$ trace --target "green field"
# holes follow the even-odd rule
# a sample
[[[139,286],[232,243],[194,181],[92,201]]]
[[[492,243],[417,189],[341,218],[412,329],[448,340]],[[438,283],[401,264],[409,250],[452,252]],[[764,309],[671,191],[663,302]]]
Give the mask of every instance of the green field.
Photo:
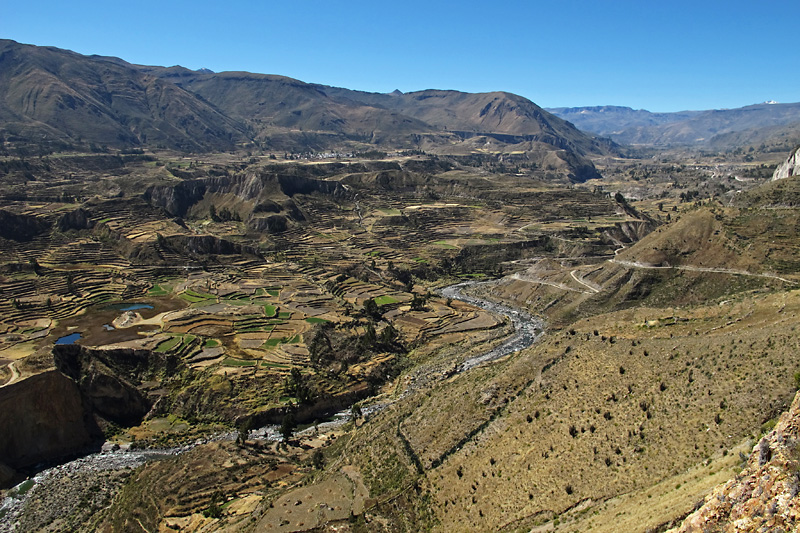
[[[216,296],[211,295],[206,293],[199,293],[191,290],[187,290],[182,293],[179,296],[190,303],[197,303],[204,302],[209,300],[216,299]]]
[[[258,361],[248,360],[244,360],[229,358],[227,358],[221,362],[223,366],[236,367],[250,367],[257,366]]]
[[[156,352],[163,353],[167,352],[175,348],[180,345],[184,338],[175,336],[160,343],[155,349]]]
[[[400,301],[396,299],[391,296],[387,295],[383,295],[383,296],[376,297],[374,300],[376,304],[381,305],[387,305],[397,303]]]
[[[164,296],[168,295],[170,291],[166,288],[165,288],[158,284],[154,284],[152,288],[148,291],[148,295],[157,297]]]

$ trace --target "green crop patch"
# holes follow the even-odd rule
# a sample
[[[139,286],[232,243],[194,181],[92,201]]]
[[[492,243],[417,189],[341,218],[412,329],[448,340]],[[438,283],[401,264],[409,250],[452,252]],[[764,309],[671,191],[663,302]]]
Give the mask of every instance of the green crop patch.
[[[261,367],[268,368],[285,369],[289,368],[289,365],[284,364],[280,363],[276,363],[267,361],[262,361],[261,363]]]
[[[169,295],[169,289],[157,284],[154,284],[152,288],[148,291],[148,295],[157,297]]]
[[[265,294],[275,298],[279,297],[280,292],[283,288],[279,286],[271,286],[263,288],[257,290],[262,291],[260,295],[264,295]]]
[[[261,347],[264,349],[268,349],[273,348],[279,345],[283,339],[275,338],[271,338],[273,339],[269,339],[263,343]]]
[[[277,312],[278,308],[277,306],[266,304],[268,305],[264,305],[264,309],[265,315],[266,317],[271,318],[275,317]]]
[[[167,352],[175,348],[180,345],[183,340],[181,337],[173,337],[159,343],[155,349],[156,352],[163,353]]]
[[[377,305],[387,305],[397,303],[400,301],[391,296],[387,295],[381,295],[383,296],[376,297],[374,300]]]
[[[205,302],[215,297],[205,294],[196,293],[192,291],[188,290],[178,295],[183,299],[190,303],[198,303]]]
[[[311,324],[319,324],[331,322],[328,320],[316,317],[306,317],[305,321]]]
[[[231,358],[227,358],[222,361],[222,366],[237,367],[252,367],[257,365],[259,361],[249,360],[243,360]]]
[[[197,292],[190,289],[188,289],[183,293],[189,296],[194,298],[207,299],[214,299],[217,297],[216,296],[206,293]]]

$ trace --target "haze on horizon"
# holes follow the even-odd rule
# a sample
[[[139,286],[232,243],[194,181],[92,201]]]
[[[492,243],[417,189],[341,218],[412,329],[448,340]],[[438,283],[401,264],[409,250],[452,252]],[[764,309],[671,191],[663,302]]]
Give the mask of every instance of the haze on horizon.
[[[64,48],[80,53],[116,56],[132,63],[231,71],[238,70],[287,76],[309,82],[373,92],[414,91],[432,88],[476,92],[505,91],[523,95],[543,107],[617,105],[660,112],[740,107],[771,100],[783,103],[799,101],[800,72],[793,68],[795,49],[792,31],[781,31],[782,20],[797,7],[788,1],[767,2],[755,7],[750,2],[673,2],[665,5],[627,1],[604,3],[573,0],[556,4],[513,1],[496,10],[473,0],[452,7],[443,2],[410,1],[401,5],[381,5],[360,1],[338,4],[313,1],[301,5],[282,3],[255,5],[237,0],[225,3],[175,1],[165,4],[148,0],[136,6],[92,3],[82,0],[71,3],[36,1],[8,3],[0,20],[0,36],[23,43]]]

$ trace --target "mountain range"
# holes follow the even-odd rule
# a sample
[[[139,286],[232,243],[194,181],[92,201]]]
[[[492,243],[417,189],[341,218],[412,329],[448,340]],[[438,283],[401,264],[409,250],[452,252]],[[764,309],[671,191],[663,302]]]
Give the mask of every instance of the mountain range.
[[[436,150],[446,150],[464,143],[474,145],[476,136],[493,144],[516,145],[521,152],[566,151],[578,157],[614,151],[613,143],[595,139],[522,97],[504,92],[472,94],[455,91],[424,91],[412,93],[374,94],[307,83],[282,76],[240,72],[193,71],[185,68],[134,65],[116,57],[86,56],[58,48],[27,45],[0,39],[0,134],[9,142],[81,144],[93,143],[119,148],[143,147],[198,151],[223,150],[251,146],[275,150],[318,150],[352,146],[365,146]]]
[[[548,111],[570,122],[582,130],[605,136],[621,144],[655,146],[700,146],[718,149],[725,149],[758,144],[773,145],[780,151],[791,149],[800,139],[800,103],[779,104],[775,103],[763,103],[740,108],[700,111],[685,111],[670,113],[658,113],[617,106],[574,107],[548,108]]]

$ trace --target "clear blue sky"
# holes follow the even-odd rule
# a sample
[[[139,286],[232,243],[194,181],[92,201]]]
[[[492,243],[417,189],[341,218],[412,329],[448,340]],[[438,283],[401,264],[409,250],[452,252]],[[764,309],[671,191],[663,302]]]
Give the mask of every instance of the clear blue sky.
[[[306,81],[375,92],[410,91],[434,88],[475,92],[503,90],[520,94],[545,107],[596,105],[621,105],[657,111],[738,107],[767,100],[800,102],[800,47],[796,29],[798,1],[584,1],[449,2],[408,0],[399,2],[333,1],[160,1],[116,2],[0,0],[0,37],[30,44],[58,46],[81,53],[117,56],[133,63],[280,74]]]

